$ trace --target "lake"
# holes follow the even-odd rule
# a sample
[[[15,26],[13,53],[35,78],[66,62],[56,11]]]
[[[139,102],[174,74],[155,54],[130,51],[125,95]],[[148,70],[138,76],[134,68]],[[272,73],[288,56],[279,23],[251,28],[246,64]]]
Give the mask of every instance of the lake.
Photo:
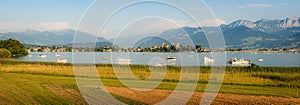
[[[15,57],[19,60],[30,61],[52,62],[56,62],[59,58],[66,59],[70,63],[74,62],[78,63],[107,64],[113,64],[117,63],[124,64],[131,64],[154,65],[176,65],[193,66],[202,65],[200,66],[206,65],[203,60],[204,57],[211,57],[212,54],[221,54],[220,52],[206,53],[151,53],[147,52],[143,53],[139,53],[115,52],[111,53],[101,52],[77,52],[73,53],[74,58],[72,61],[72,52],[63,52],[59,53],[55,52],[29,52],[29,56],[21,57]],[[235,57],[244,59],[251,60],[251,62],[261,66],[274,66],[295,67],[300,67],[300,53],[293,54],[295,53],[253,53],[237,52],[231,53],[233,52],[226,52],[226,62]],[[44,58],[39,57],[40,53],[48,56]],[[130,62],[124,61],[120,61],[123,59],[130,59]],[[173,57],[177,59],[165,59],[169,57]],[[259,61],[258,59],[262,59],[264,61]],[[218,58],[213,58],[216,59]]]

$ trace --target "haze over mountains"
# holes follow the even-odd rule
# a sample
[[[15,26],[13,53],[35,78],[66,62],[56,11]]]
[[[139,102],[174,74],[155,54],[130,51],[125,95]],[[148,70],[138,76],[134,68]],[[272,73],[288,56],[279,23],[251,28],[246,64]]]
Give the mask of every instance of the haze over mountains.
[[[258,48],[300,48],[300,18],[296,18],[288,18],[281,20],[271,20],[263,19],[253,22],[246,20],[238,20],[231,23],[227,25],[222,25],[220,26],[223,32],[227,48],[247,48],[251,49]],[[93,40],[97,39],[99,43],[98,46],[105,45],[112,45],[111,42],[116,41],[115,44],[121,47],[128,47],[135,46],[146,47],[150,45],[159,45],[166,40],[167,40],[173,43],[179,43],[182,45],[187,45],[192,44],[192,42],[196,45],[201,45],[204,47],[209,47],[209,46],[202,28],[184,27],[183,28],[167,30],[156,37],[148,37],[144,39],[133,41],[129,41],[136,38],[135,36],[129,37],[121,37],[116,39],[112,39],[108,40],[101,37],[96,37],[93,35],[83,32],[76,32],[81,38],[85,38]],[[4,40],[10,38],[16,39],[20,41],[25,44],[34,45],[67,45],[71,46],[75,35],[75,30],[69,30],[51,31],[46,31],[42,32],[33,30],[29,30],[18,32],[0,33],[0,40]],[[206,32],[210,35],[216,34],[214,30],[219,27],[205,27],[211,32]],[[81,42],[84,43],[90,43],[88,42]]]
[[[50,45],[57,45],[61,46],[63,45],[72,46],[73,41],[75,36],[75,33],[76,31],[71,29],[65,29],[67,30],[51,31],[44,31],[42,32],[34,30],[27,30],[19,32],[0,33],[0,40],[4,40],[10,38],[18,40],[22,43],[24,44],[31,45],[39,45],[43,46]],[[95,36],[88,33],[77,31],[77,35],[78,35],[77,37],[81,38],[85,38],[85,40],[90,40],[90,42],[93,42],[97,38],[98,42],[108,42],[106,43],[102,43],[105,45],[112,45],[109,41],[101,37],[97,37]],[[90,43],[88,42],[80,42],[83,43]]]

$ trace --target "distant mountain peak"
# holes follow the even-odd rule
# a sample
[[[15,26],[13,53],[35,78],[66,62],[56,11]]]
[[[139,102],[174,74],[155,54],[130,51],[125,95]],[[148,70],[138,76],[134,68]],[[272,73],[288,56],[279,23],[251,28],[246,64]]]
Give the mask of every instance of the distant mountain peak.
[[[257,22],[266,22],[271,20],[268,19],[263,19],[256,21]]]
[[[240,26],[245,26],[251,28],[255,28],[256,26],[257,25],[252,22],[247,20],[238,20],[234,22],[233,22],[227,26],[230,28],[234,28]]]
[[[299,27],[300,25],[299,21],[300,19],[299,17],[294,17],[290,18],[286,18],[285,21],[284,19],[280,25],[280,27],[285,28]]]
[[[227,25],[222,25],[222,27],[226,27],[232,29],[240,26],[244,26],[250,28],[254,30],[270,33],[278,32],[284,30],[288,28],[300,27],[300,18],[298,17],[290,17],[292,18],[280,19],[282,20],[276,19],[271,20],[267,19],[262,19],[255,22],[250,21],[246,20],[238,20],[231,23]]]
[[[286,20],[299,20],[300,18],[300,17],[289,17],[291,18],[286,18]]]
[[[14,32],[12,33],[17,33],[30,34],[34,34],[42,32],[37,30],[31,29],[27,29],[19,32]]]

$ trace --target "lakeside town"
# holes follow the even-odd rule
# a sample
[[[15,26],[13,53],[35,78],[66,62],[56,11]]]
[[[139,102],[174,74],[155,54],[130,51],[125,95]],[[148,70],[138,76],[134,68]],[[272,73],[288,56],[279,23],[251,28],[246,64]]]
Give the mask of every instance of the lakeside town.
[[[201,45],[191,46],[183,46],[178,43],[176,44],[171,44],[171,45],[164,43],[160,44],[162,45],[150,46],[146,47],[128,48],[123,48],[116,46],[106,46],[91,48],[82,46],[78,46],[75,48],[70,47],[66,46],[33,46],[27,47],[28,52],[199,52],[197,53],[206,52],[220,52],[224,51],[229,52],[264,52],[268,53],[272,52],[277,53],[275,52],[282,53],[296,53],[300,52],[300,49],[298,48],[290,48],[292,49],[284,48],[264,48],[252,49],[232,48],[227,48],[226,50],[222,49],[218,49],[214,50],[207,48],[202,47]]]

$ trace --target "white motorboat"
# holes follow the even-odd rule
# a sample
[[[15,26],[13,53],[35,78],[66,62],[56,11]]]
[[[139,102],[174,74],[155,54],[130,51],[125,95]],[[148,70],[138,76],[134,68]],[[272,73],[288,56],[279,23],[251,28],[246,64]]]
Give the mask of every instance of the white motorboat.
[[[263,62],[265,60],[261,58],[258,59],[259,62]]]
[[[40,54],[39,57],[42,58],[46,58],[48,56],[44,54]]]
[[[210,63],[215,62],[215,59],[210,58],[208,57],[204,57],[204,63]]]
[[[119,58],[115,60],[118,62],[131,62],[131,59],[127,59],[118,57]]]
[[[67,60],[65,59],[61,59],[61,58],[56,61],[59,63],[67,63]]]
[[[230,64],[235,65],[245,65],[250,64],[251,61],[249,60],[239,59],[235,57],[236,58],[232,58],[229,62]]]
[[[59,54],[54,55],[57,57],[58,57],[61,55]]]
[[[156,62],[158,63],[154,64],[154,66],[158,67],[165,66],[165,64],[160,63]]]

